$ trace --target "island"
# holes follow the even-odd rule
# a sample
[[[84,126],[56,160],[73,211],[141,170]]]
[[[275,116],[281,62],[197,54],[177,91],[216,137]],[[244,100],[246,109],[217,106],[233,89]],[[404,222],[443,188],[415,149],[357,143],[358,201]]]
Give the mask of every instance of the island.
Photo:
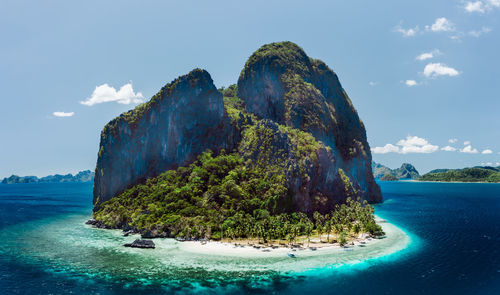
[[[81,171],[74,175],[69,173],[64,175],[58,174],[45,176],[40,178],[36,176],[24,176],[12,175],[3,179],[1,183],[3,184],[26,183],[60,183],[75,182],[79,183],[90,182],[94,181],[94,172],[89,170]]]
[[[448,182],[481,182],[496,183],[500,183],[500,167],[479,166],[477,167],[468,168],[460,169],[439,169],[433,170],[417,179],[419,181],[425,181]]]
[[[384,175],[379,179],[382,181],[398,181],[399,179],[395,176],[391,174],[388,173]]]
[[[412,179],[416,179],[420,177],[419,173],[415,167],[411,164],[407,163],[403,163],[400,168],[395,169],[391,169],[388,167],[379,163],[372,162],[372,168],[375,179],[386,180]]]
[[[94,208],[92,226],[110,229],[122,229],[126,234],[139,233],[144,238],[175,238],[179,240],[218,240],[242,243],[258,242],[278,247],[309,243],[313,237],[326,244],[335,243],[341,245],[368,237],[381,237],[385,233],[376,221],[372,204],[382,201],[381,191],[373,176],[371,154],[364,125],[335,73],[322,61],[308,57],[302,48],[291,42],[279,42],[264,45],[250,56],[241,72],[237,84],[217,90],[208,71],[196,69],[166,85],[148,101],[110,121],[102,130],[94,183]]]

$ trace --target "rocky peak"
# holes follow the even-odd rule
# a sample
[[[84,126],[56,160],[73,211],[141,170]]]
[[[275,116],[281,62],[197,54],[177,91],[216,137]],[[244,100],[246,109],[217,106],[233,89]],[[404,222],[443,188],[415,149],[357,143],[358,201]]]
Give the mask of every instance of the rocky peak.
[[[419,177],[419,173],[414,166],[408,163],[403,163],[400,168],[396,169],[396,173],[398,178],[401,178],[414,179]]]
[[[362,180],[363,184],[369,187],[368,194],[380,195],[380,190],[374,182],[371,169],[371,155],[364,126],[345,91],[342,87],[336,74],[322,61],[308,57],[302,48],[291,42],[281,42],[264,45],[251,55],[240,75],[238,82],[238,97],[244,100],[247,111],[256,115],[260,118],[269,119],[275,122],[311,133],[314,137],[333,149],[336,160],[341,166],[352,165],[350,171],[354,175]]]
[[[336,74],[322,61],[309,58],[301,48],[292,42],[281,42],[264,45],[250,57],[240,75],[238,82],[238,96],[245,101],[247,110],[262,118],[270,119],[278,123],[310,132],[329,146],[337,146],[343,158],[348,159],[356,154],[367,152],[366,134],[364,126],[358,116],[356,111],[341,85]]]
[[[132,110],[121,115],[107,124],[101,134],[101,140],[94,185],[94,204],[97,205],[145,179],[156,176],[165,171],[191,162],[198,155],[207,149],[218,150],[224,148],[232,148],[233,144],[232,136],[233,131],[224,108],[222,96],[217,90],[208,72],[200,69],[196,69],[185,75],[180,77],[165,86],[148,102],[140,105]]]

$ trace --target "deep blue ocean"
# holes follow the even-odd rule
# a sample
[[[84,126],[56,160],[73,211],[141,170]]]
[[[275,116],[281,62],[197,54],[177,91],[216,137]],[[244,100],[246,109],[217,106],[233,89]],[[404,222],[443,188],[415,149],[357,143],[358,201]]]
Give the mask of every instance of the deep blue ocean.
[[[376,214],[403,229],[410,235],[412,241],[407,250],[366,263],[361,263],[334,268],[319,269],[307,275],[289,273],[268,276],[265,286],[257,284],[259,273],[248,276],[241,274],[241,279],[224,279],[223,273],[215,275],[223,279],[215,280],[209,270],[193,269],[192,273],[176,274],[175,278],[158,281],[152,268],[150,277],[125,272],[134,263],[129,256],[95,250],[100,255],[93,255],[82,247],[81,251],[64,249],[55,241],[42,238],[53,234],[54,239],[75,239],[77,245],[78,237],[66,233],[64,226],[72,227],[76,219],[79,226],[91,214],[92,184],[24,184],[0,185],[0,294],[159,294],[169,292],[189,293],[203,291],[209,293],[341,294],[500,294],[500,184],[421,183],[415,182],[380,182],[385,202],[376,206]],[[122,269],[102,267],[114,264],[122,265]],[[64,264],[68,259],[73,264]],[[106,242],[113,241],[111,236]]]

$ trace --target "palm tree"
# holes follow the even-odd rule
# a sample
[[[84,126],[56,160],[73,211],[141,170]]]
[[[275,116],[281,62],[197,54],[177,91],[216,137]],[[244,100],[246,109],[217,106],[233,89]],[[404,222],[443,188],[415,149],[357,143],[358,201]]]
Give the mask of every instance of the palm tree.
[[[313,217],[315,221],[317,231],[318,231],[320,237],[320,241],[321,243],[323,225],[324,221],[324,217],[319,212],[315,211],[313,214]]]
[[[305,232],[307,236],[308,242],[308,248],[310,245],[310,238],[312,231],[314,227],[314,225],[307,217],[307,220],[305,222]]]
[[[346,233],[343,231],[341,231],[339,235],[339,244],[342,246],[346,244],[347,242],[346,237]]]
[[[334,229],[337,234],[338,237],[343,231],[343,225],[341,223],[337,223],[335,224],[334,225]]]
[[[329,218],[327,218],[325,222],[325,229],[327,233],[327,243],[329,243],[329,239],[330,233],[332,229],[332,220]]]

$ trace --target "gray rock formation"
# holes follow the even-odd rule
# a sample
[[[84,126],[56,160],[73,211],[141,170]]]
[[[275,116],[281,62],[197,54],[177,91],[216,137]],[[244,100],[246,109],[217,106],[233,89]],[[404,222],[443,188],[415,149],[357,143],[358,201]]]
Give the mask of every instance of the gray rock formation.
[[[396,177],[400,179],[415,179],[419,177],[420,176],[419,173],[414,166],[408,163],[403,163],[401,167],[395,170]]]
[[[133,242],[124,244],[125,247],[141,248],[145,248],[154,249],[155,247],[154,241],[150,240],[137,239]]]
[[[310,59],[301,48],[290,42],[266,44],[250,57],[240,75],[237,92],[247,112],[232,109],[230,118],[224,106],[222,95],[215,87],[208,73],[199,69],[179,78],[166,86],[148,102],[122,115],[108,123],[102,132],[94,186],[94,211],[98,210],[100,204],[130,187],[167,170],[191,163],[201,152],[210,149],[216,153],[221,149],[238,152],[244,157],[259,165],[278,167],[285,170],[287,186],[292,193],[293,209],[310,213],[317,210],[325,212],[348,197],[359,197],[370,202],[380,202],[382,198],[380,190],[373,177],[371,167],[371,155],[364,126],[334,72],[319,60]],[[227,90],[233,96],[236,89],[232,88]]]
[[[163,87],[149,102],[143,104],[128,112],[121,115],[107,124],[101,134],[101,139],[94,184],[94,211],[101,202],[108,200],[131,186],[170,169],[190,163],[202,152],[208,149],[216,151],[224,148],[231,150],[236,142],[234,130],[225,111],[222,96],[217,90],[208,72],[196,68],[188,74],[177,79]]]
[[[316,192],[325,195],[331,195],[334,190],[334,183],[339,180],[338,169],[342,169],[347,176],[351,179],[359,195],[363,199],[372,202],[378,202],[382,200],[380,189],[374,181],[371,165],[371,152],[367,141],[365,128],[345,91],[342,87],[337,76],[326,64],[319,60],[309,58],[301,48],[292,42],[281,42],[264,45],[250,57],[241,73],[238,83],[238,96],[245,101],[247,111],[256,115],[260,118],[269,119],[275,122],[311,133],[315,138],[331,148],[328,162],[322,168],[328,170],[328,182],[323,186],[307,193],[311,198]],[[309,177],[314,180],[318,174],[314,173]],[[338,199],[342,199],[342,195],[335,194]]]

